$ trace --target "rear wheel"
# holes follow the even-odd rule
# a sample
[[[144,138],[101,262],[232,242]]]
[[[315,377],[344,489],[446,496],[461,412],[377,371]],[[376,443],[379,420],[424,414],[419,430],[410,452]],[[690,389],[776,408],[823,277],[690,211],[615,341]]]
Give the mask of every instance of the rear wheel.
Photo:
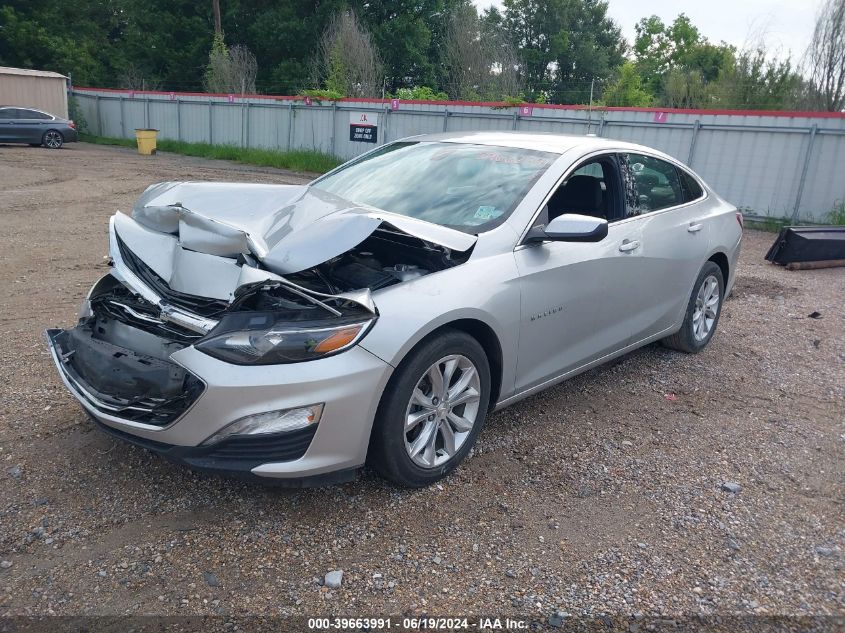
[[[441,479],[454,469],[468,454],[482,428],[488,409],[491,379],[488,360],[481,345],[472,337],[460,331],[448,330],[424,343],[401,364],[385,391],[376,419],[368,457],[371,465],[384,477],[405,487],[422,487]]]
[[[60,149],[63,145],[63,136],[58,130],[47,130],[42,137],[42,144],[46,147],[52,149]]]
[[[705,348],[715,333],[721,311],[722,301],[724,294],[724,281],[720,266],[709,260],[702,268],[697,279],[687,306],[685,317],[681,329],[671,336],[662,340],[663,344],[670,348],[689,353],[696,353]]]

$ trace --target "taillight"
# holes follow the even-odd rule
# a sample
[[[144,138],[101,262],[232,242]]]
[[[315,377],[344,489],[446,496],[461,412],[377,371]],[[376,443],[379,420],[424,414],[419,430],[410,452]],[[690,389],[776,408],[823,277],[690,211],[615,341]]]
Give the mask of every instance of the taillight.
[[[69,120],[68,123],[69,127],[73,129],[76,129],[76,125],[74,121],[73,120]]]
[[[741,229],[744,229],[744,219],[741,212],[736,212],[736,217],[737,221],[740,226]]]

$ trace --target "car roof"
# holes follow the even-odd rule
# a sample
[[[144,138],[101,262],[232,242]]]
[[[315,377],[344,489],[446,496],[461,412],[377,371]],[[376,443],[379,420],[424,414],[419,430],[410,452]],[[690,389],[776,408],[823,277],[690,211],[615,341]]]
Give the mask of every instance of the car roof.
[[[18,105],[8,105],[0,104],[0,109],[12,108],[17,109],[28,110],[37,112],[58,118],[57,116],[45,111],[39,109],[34,107]]]
[[[454,132],[430,134],[414,136],[412,140],[475,144],[549,152],[560,154],[576,148],[588,153],[593,151],[626,149],[633,151],[644,151],[663,155],[655,149],[627,142],[590,135],[559,134],[549,133],[535,133],[512,131],[476,131],[474,132]]]

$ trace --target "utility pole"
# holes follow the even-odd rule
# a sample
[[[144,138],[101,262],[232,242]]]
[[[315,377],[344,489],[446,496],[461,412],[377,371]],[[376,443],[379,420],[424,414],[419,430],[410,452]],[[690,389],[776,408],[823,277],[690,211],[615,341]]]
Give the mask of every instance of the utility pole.
[[[590,96],[589,100],[588,113],[588,127],[587,134],[589,135],[591,132],[591,119],[593,99],[594,85],[594,76],[591,80]]]

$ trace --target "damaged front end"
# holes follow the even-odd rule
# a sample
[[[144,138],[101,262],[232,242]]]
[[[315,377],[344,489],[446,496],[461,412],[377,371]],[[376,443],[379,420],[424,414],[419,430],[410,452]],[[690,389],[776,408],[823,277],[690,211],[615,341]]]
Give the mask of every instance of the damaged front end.
[[[438,227],[434,233],[438,243],[410,233],[364,209],[331,207],[326,214],[326,198],[315,200],[299,188],[285,188],[284,194],[291,200],[286,213],[275,212],[264,218],[251,217],[252,224],[187,210],[190,198],[210,193],[198,183],[181,192],[169,182],[155,197],[145,193],[131,217],[117,212],[110,221],[111,272],[94,285],[83,306],[77,327],[69,330],[47,330],[47,339],[63,381],[87,410],[101,423],[151,437],[147,432],[166,429],[185,415],[209,387],[204,380],[177,361],[182,350],[192,348],[229,365],[273,365],[306,362],[334,355],[351,348],[367,334],[379,315],[371,293],[465,262],[476,238]],[[324,215],[303,220],[295,210],[320,208]],[[322,226],[330,243],[320,242]],[[245,192],[268,194],[267,187]],[[344,237],[331,239],[339,231]]]

